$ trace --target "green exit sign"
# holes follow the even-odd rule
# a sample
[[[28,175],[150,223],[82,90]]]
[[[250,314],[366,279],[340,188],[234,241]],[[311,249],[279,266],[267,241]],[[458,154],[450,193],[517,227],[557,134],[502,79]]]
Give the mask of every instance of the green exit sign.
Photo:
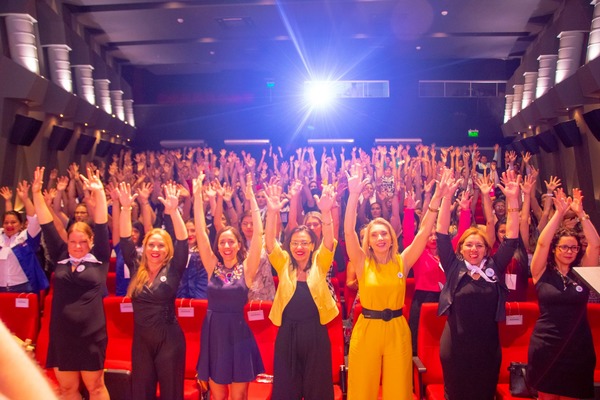
[[[479,137],[479,132],[478,130],[470,129],[472,130],[468,130],[468,137]]]

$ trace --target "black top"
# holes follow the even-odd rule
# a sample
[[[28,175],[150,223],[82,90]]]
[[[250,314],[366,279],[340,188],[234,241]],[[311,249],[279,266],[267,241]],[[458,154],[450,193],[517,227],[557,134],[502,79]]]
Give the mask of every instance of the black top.
[[[441,291],[438,311],[438,315],[448,315],[448,312],[453,303],[455,294],[460,282],[467,274],[468,270],[465,262],[457,257],[452,245],[449,235],[445,234],[437,233],[437,243],[440,260],[445,272],[446,278],[446,283]],[[498,293],[498,299],[496,308],[495,321],[503,321],[505,317],[505,303],[508,290],[504,281],[505,270],[512,257],[514,252],[518,245],[518,239],[505,239],[497,251],[488,261],[485,269],[493,269],[497,280],[496,286]]]

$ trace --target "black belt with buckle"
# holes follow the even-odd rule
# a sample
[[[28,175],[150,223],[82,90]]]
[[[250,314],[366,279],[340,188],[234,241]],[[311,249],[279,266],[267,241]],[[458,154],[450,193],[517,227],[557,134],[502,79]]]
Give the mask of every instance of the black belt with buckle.
[[[363,308],[362,313],[363,317],[367,319],[380,319],[387,322],[394,318],[399,317],[403,315],[402,309],[392,310],[388,308],[380,311]]]

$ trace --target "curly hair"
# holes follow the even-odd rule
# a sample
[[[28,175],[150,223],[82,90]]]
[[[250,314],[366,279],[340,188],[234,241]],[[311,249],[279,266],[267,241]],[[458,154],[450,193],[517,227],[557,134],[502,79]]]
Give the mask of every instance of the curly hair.
[[[572,237],[576,239],[577,243],[580,248],[573,262],[569,267],[572,267],[580,264],[584,254],[584,250],[581,244],[581,238],[579,234],[576,230],[568,228],[560,228],[555,234],[550,244],[549,251],[550,256],[548,258],[548,265],[552,267],[556,267],[556,261],[554,253],[559,242],[561,238],[566,237]]]

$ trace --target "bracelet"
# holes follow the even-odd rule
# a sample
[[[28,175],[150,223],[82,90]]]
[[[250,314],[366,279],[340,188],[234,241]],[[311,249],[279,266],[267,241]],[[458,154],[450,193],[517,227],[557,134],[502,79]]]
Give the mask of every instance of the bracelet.
[[[333,224],[333,221],[331,221],[327,223],[323,221],[322,223],[324,226],[328,226]]]
[[[126,207],[121,206],[121,211],[126,210],[127,210],[131,211],[133,207],[132,206]]]
[[[432,206],[428,206],[428,209],[430,212],[437,213],[439,212],[439,208],[436,209],[431,207]]]
[[[590,216],[588,214],[584,214],[583,216],[579,218],[580,223],[581,222],[585,220],[590,220]]]
[[[519,212],[521,211],[520,208],[516,207],[518,208],[507,208],[507,212]]]

